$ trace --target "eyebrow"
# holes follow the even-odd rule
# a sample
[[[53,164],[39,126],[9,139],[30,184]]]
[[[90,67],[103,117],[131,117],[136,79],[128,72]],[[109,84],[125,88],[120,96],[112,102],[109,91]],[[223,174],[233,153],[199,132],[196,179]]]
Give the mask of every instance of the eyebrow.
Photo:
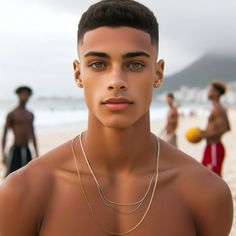
[[[135,51],[133,52],[129,52],[123,55],[122,56],[123,59],[126,59],[136,57],[142,56],[150,58],[150,54],[146,53],[148,52],[140,51]],[[93,51],[91,51],[87,53],[83,56],[85,57],[94,56],[108,59],[112,58],[109,55],[103,52]]]
[[[110,59],[110,56],[107,54],[103,52],[91,51],[87,53],[83,56],[85,57],[94,56],[99,57],[106,58]]]
[[[123,59],[126,59],[135,57],[142,56],[150,58],[150,54],[146,53],[148,52],[140,51],[136,51],[134,52],[130,52],[122,56]]]

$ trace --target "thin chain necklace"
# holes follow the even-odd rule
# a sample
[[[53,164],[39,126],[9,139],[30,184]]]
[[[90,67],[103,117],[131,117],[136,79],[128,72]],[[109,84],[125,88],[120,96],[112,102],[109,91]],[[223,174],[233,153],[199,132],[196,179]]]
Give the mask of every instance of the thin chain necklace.
[[[95,174],[87,157],[84,149],[82,141],[82,137],[83,133],[79,136],[80,145],[83,156],[90,171],[97,186],[100,197],[106,206],[110,207],[115,210],[123,214],[127,214],[126,215],[134,213],[142,204],[146,198],[148,194],[151,187],[152,182],[155,176],[156,170],[155,170],[153,175],[148,186],[147,190],[144,195],[141,199],[135,202],[127,203],[120,203],[109,200],[106,196],[102,188],[97,179]],[[111,206],[111,205],[122,206],[131,206],[138,205],[135,209],[127,213],[119,210],[118,209]]]
[[[141,225],[150,209],[155,193],[157,187],[158,177],[159,158],[160,150],[160,142],[158,138],[159,137],[156,137],[157,141],[157,159],[156,163],[155,180],[153,190],[147,207],[143,215],[137,223],[137,224],[130,229],[124,232],[115,232],[107,230],[100,226],[101,229],[106,233],[114,235],[123,235],[128,234],[132,232],[138,228]],[[74,147],[74,143],[77,137],[77,136],[72,140],[71,145],[71,147],[74,160],[77,173],[81,187],[81,189],[86,201],[91,213],[92,217],[94,218],[98,225],[100,225],[97,221],[94,214],[93,208],[88,198],[83,185],[80,172],[79,170],[75,152]]]

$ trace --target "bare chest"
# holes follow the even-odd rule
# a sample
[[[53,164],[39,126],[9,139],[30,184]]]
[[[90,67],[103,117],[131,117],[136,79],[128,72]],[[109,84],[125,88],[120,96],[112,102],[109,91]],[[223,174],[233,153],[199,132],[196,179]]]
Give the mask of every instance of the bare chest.
[[[173,236],[178,235],[185,236],[192,236],[196,235],[196,231],[194,223],[189,211],[180,197],[173,189],[160,186],[156,190],[153,200],[150,204],[151,192],[146,199],[137,209],[137,206],[127,207],[110,207],[101,199],[96,188],[87,192],[86,199],[80,187],[72,184],[56,189],[55,193],[50,202],[44,218],[40,232],[40,236],[56,235],[61,236],[95,235],[99,236],[116,235],[111,232],[120,233],[130,231],[128,235],[135,236],[144,235]]]

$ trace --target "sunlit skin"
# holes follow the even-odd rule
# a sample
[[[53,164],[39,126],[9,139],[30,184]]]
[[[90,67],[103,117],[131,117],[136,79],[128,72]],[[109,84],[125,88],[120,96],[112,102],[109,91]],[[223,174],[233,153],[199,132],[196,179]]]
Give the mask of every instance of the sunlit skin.
[[[169,104],[169,109],[167,117],[166,131],[169,136],[172,137],[175,135],[178,123],[178,113],[176,107],[174,105],[174,101],[172,97],[168,96],[166,98],[168,106]]]
[[[33,124],[34,117],[32,113],[26,109],[26,105],[30,97],[30,94],[26,91],[21,91],[19,95],[18,94],[19,99],[19,103],[17,107],[9,113],[8,113],[5,124],[4,129],[2,141],[2,149],[3,157],[4,164],[6,161],[6,154],[5,150],[7,139],[7,134],[10,129],[13,131],[14,137],[14,144],[18,146],[28,146],[29,143],[32,139],[34,150],[35,148],[35,154],[38,155],[38,152],[36,139]]]
[[[227,113],[225,109],[220,102],[220,97],[221,97],[218,91],[211,85],[208,89],[208,99],[211,101],[212,105],[211,111],[209,115],[208,120],[207,126],[205,130],[202,130],[202,133],[198,136],[196,136],[196,140],[199,139],[206,139],[207,144],[208,143],[219,143],[222,141],[222,137],[226,132],[230,130],[230,124],[229,122]]]
[[[89,109],[88,125],[82,140],[86,154],[106,195],[115,202],[133,202],[141,198],[145,192],[155,169],[155,163],[157,156],[157,139],[150,131],[149,108],[152,98],[152,90],[159,87],[163,79],[164,60],[157,60],[157,47],[152,42],[149,35],[143,31],[128,27],[102,27],[86,32],[82,41],[78,44],[79,61],[74,61],[74,77],[79,87],[83,86],[85,100]],[[66,143],[32,162],[25,168],[10,176],[0,189],[0,224],[1,236],[9,235],[14,236],[22,235],[59,236],[91,235],[102,236],[113,235],[105,232],[100,228],[116,232],[125,232],[134,226],[144,214],[150,195],[141,208],[134,214],[128,216],[120,215],[105,206],[99,197],[98,191],[82,155],[78,139],[75,139],[74,145],[76,156],[84,187],[90,202],[94,210],[93,218],[81,190],[81,186],[77,175],[71,149],[71,141]],[[150,210],[142,224],[128,235],[133,236],[171,236],[175,235],[188,236],[224,236],[228,235],[232,217],[232,199],[228,188],[222,180],[204,168],[190,157],[160,140],[160,157],[158,186]],[[24,203],[23,211],[14,211],[22,206],[25,191],[28,199]],[[14,199],[8,198],[14,194]]]
[[[139,120],[149,118],[148,112],[152,97],[152,92],[154,83],[159,83],[162,79],[162,71],[164,62],[161,60],[156,64],[157,51],[156,47],[151,44],[150,37],[147,33],[140,36],[140,31],[126,27],[121,27],[120,29],[104,27],[86,33],[82,44],[82,41],[79,46],[79,56],[81,63],[75,62],[76,72],[81,74],[75,79],[81,80],[84,88],[85,99],[89,109],[89,118],[98,120],[105,126],[116,128],[123,128],[130,127]],[[123,98],[129,100],[128,106],[124,106],[124,109],[118,105],[116,107],[109,104],[104,105],[105,101],[111,98]],[[101,42],[98,47],[96,42]],[[123,34],[119,34],[122,29]],[[115,36],[117,40],[113,40]],[[129,36],[123,36],[129,34]]]
[[[220,95],[218,91],[212,86],[210,86],[208,90],[208,97],[211,102],[212,102],[212,107],[211,112],[208,119],[208,123],[206,129],[202,134],[202,138],[205,138],[207,141],[207,143],[216,143],[221,142],[222,137],[224,133],[230,130],[230,126],[227,114],[225,108],[221,105],[220,100]]]

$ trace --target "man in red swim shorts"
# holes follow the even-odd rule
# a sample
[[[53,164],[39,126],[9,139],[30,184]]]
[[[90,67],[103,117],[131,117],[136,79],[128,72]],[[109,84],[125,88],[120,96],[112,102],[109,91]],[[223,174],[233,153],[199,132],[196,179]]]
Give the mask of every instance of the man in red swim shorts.
[[[208,97],[210,101],[211,99],[212,105],[212,109],[210,113],[206,130],[202,132],[202,138],[205,138],[207,142],[207,145],[205,149],[204,154],[202,161],[202,164],[221,176],[222,165],[224,158],[225,154],[225,150],[223,145],[221,141],[223,134],[230,130],[230,126],[229,122],[225,108],[221,105],[220,100],[221,96],[226,93],[226,86],[222,82],[218,81],[212,81],[211,85],[208,91]]]
[[[222,163],[223,163],[224,158],[225,154],[225,150],[223,144],[221,143],[208,143],[206,147],[204,152],[204,156],[202,162],[203,165],[206,166],[214,172],[221,176]]]

